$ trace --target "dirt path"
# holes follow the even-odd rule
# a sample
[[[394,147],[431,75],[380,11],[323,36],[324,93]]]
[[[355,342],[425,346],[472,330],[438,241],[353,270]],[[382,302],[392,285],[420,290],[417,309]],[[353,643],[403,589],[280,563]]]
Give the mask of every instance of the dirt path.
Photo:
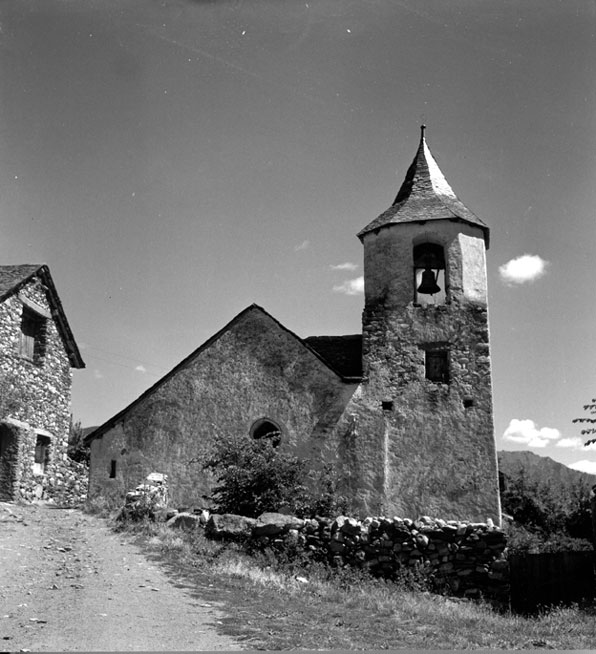
[[[59,509],[48,506],[21,506],[0,502],[0,650],[73,651],[149,650],[158,651],[179,650],[239,650],[239,643],[217,632],[217,623],[221,616],[216,606],[170,580],[159,566],[149,561],[127,537],[110,531],[103,520],[72,509]]]

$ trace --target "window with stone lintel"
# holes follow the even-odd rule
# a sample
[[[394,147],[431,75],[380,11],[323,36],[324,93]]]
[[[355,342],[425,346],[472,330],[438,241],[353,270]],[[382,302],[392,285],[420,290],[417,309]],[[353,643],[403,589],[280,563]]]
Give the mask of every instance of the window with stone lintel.
[[[42,360],[45,353],[46,318],[24,305],[21,318],[19,350],[19,355],[25,359],[34,362],[38,362]]]
[[[441,383],[448,384],[450,380],[449,373],[449,352],[445,349],[427,349],[425,352],[425,377],[430,381],[437,383]]]
[[[38,433],[36,440],[35,455],[33,469],[34,474],[39,475],[44,474],[49,457],[49,449],[51,440],[48,436],[40,435]]]

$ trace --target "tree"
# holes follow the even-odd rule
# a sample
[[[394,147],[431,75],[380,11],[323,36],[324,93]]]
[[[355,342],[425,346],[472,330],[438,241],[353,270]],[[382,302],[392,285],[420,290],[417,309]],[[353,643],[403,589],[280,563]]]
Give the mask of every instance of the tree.
[[[514,518],[515,526],[512,532],[517,548],[520,536],[534,547],[542,548],[548,546],[574,549],[592,538],[590,499],[590,493],[584,481],[580,480],[574,483],[556,486],[545,480],[532,479],[523,467],[515,473],[508,475],[506,489],[500,493],[503,511]]]
[[[582,428],[581,435],[588,436],[596,434],[596,398],[593,398],[590,403],[583,406],[583,410],[589,414],[590,416],[573,419],[572,423],[578,423],[591,426]],[[587,440],[583,445],[586,446],[596,443],[596,438],[592,438]]]

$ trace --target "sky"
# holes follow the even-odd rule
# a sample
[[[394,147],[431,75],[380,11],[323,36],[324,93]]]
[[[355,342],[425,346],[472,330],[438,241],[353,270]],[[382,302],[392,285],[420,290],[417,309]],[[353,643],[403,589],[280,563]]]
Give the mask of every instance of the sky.
[[[529,451],[596,474],[596,449],[583,448],[579,426],[571,423],[596,393],[596,344],[594,252],[596,244],[596,1],[588,0],[141,0],[0,0],[0,264],[48,263],[87,368],[74,372],[72,414],[86,426],[101,424],[128,404],[246,307],[256,302],[299,336],[361,332],[363,247],[355,234],[391,204],[417,149],[420,123],[425,123],[428,146],[457,196],[492,229],[487,266],[497,449]]]

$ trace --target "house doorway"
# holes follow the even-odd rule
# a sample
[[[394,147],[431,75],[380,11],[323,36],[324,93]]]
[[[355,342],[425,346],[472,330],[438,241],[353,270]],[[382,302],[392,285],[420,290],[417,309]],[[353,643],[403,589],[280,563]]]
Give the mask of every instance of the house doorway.
[[[0,423],[0,501],[12,501],[16,498],[17,475],[19,448],[18,429],[6,423]]]

